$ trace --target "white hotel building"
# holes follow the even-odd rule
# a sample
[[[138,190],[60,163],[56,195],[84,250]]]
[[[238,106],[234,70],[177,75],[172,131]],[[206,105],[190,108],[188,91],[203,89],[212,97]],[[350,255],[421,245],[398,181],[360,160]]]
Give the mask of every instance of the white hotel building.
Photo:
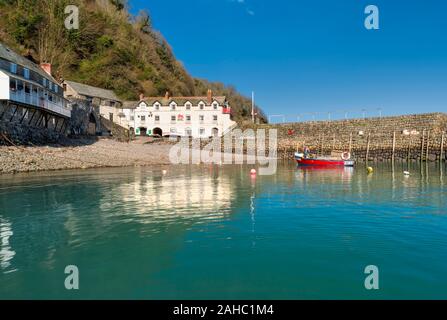
[[[146,98],[141,96],[139,101],[132,107],[125,107],[123,110],[130,128],[138,136],[150,136],[154,135],[163,136],[188,136],[196,138],[206,138],[214,136],[221,136],[229,130],[236,126],[236,122],[231,120],[231,110],[225,96],[213,96],[212,91],[209,90],[207,96],[201,97],[170,97],[168,92],[164,97],[158,97]]]

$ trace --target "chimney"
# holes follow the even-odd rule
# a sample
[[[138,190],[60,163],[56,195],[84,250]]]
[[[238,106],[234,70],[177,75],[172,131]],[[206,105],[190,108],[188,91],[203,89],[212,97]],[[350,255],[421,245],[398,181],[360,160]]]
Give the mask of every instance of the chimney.
[[[213,94],[211,89],[208,89],[207,96],[208,104],[211,104],[213,99]]]
[[[41,63],[40,66],[48,75],[52,76],[52,65],[49,63]]]
[[[140,101],[144,100],[145,96],[144,93],[140,93],[139,97]]]
[[[165,99],[169,99],[170,97],[170,95],[169,91],[166,91],[165,95]]]

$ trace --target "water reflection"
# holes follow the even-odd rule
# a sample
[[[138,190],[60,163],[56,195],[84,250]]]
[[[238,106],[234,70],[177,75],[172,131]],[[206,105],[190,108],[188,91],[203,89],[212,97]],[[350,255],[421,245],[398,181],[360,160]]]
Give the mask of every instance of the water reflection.
[[[246,166],[205,166],[169,168],[167,175],[158,169],[117,169],[16,176],[0,180],[0,297],[11,297],[11,291],[20,299],[26,291],[57,299],[66,293],[54,277],[54,272],[61,276],[66,265],[79,263],[90,284],[93,298],[133,298],[132,293],[139,292],[141,297],[160,298],[179,298],[173,294],[181,289],[183,299],[190,292],[201,293],[221,286],[229,290],[254,291],[264,287],[265,292],[273,292],[269,287],[281,284],[277,292],[295,292],[303,279],[296,277],[296,269],[312,276],[332,258],[335,267],[344,268],[353,257],[379,258],[376,253],[384,254],[399,249],[384,258],[396,260],[396,269],[407,263],[408,257],[422,261],[415,253],[425,254],[430,249],[439,269],[445,266],[440,253],[445,247],[445,218],[447,203],[442,167],[397,163],[393,164],[374,164],[374,174],[368,175],[364,167],[331,169],[297,168],[294,163],[279,165],[277,175],[252,177]],[[253,282],[243,282],[253,273]],[[110,279],[112,290],[103,282]],[[272,278],[271,270],[280,270]],[[409,168],[411,176],[402,174]],[[350,265],[357,268],[357,260]],[[419,251],[413,250],[420,242]],[[44,291],[53,286],[53,292]]]
[[[109,190],[100,197],[99,205],[100,211],[134,217],[141,223],[151,223],[165,220],[180,219],[211,220],[223,218],[229,212],[234,195],[229,177],[224,175],[216,177],[205,175],[177,174],[164,176],[156,173],[152,175],[139,171],[134,174],[132,181],[111,186]]]
[[[16,271],[14,269],[10,270],[11,263],[16,253],[12,249],[10,245],[10,239],[13,235],[12,226],[10,222],[4,218],[0,216],[0,267],[4,273]]]

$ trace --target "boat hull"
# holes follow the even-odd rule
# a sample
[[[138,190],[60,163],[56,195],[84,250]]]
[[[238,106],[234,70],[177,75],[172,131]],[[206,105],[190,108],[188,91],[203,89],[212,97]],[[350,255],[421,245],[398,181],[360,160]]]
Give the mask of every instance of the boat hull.
[[[313,166],[334,167],[350,167],[354,166],[354,161],[352,160],[337,160],[317,159],[296,159],[298,165],[303,166]]]

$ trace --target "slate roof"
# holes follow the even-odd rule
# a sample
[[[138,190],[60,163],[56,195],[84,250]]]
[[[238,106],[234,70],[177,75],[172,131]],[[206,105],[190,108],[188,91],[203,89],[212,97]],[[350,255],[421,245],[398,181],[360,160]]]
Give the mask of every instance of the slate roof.
[[[3,59],[24,67],[41,75],[41,76],[50,80],[53,82],[58,83],[53,77],[49,75],[38,65],[26,58],[15,52],[11,49],[2,43],[0,41],[0,58],[4,58]]]
[[[109,90],[83,84],[79,83],[73,81],[65,80],[65,83],[68,85],[75,91],[79,94],[84,96],[93,97],[121,102],[121,101],[112,90]]]
[[[210,106],[207,96],[197,96],[195,97],[168,97],[170,98],[162,97],[147,97],[142,100],[148,104],[148,105],[152,105],[158,101],[162,106],[167,106],[174,102],[180,106],[186,105],[184,104],[189,101],[191,104],[196,106],[202,101],[205,105]],[[226,96],[213,96],[212,99],[213,102],[216,101],[221,105],[225,104],[226,100]]]

